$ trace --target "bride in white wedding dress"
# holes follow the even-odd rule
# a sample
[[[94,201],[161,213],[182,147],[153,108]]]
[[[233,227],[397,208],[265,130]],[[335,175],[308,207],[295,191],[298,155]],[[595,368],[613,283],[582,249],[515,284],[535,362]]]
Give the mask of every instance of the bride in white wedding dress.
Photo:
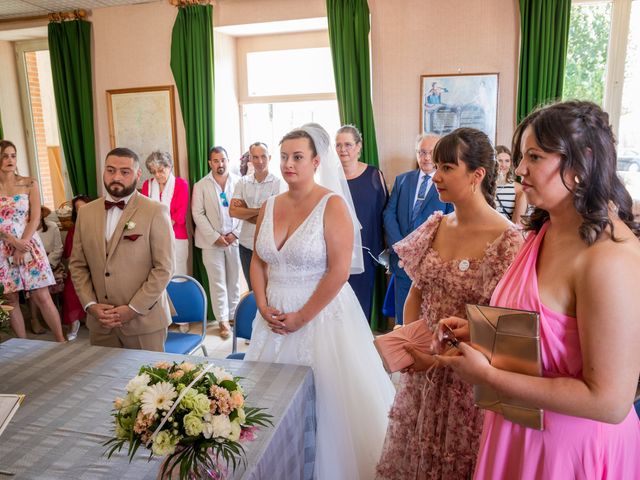
[[[386,432],[388,411],[392,403],[395,390],[373,345],[373,337],[355,294],[347,282],[353,258],[362,258],[359,243],[354,247],[354,231],[351,201],[345,181],[346,194],[337,181],[333,185],[338,193],[316,184],[313,173],[320,167],[325,178],[336,180],[343,172],[338,160],[331,158],[330,137],[320,125],[308,124],[285,135],[281,142],[281,170],[290,190],[265,202],[258,218],[254,253],[251,265],[251,280],[259,310],[254,323],[251,343],[245,357],[249,360],[307,365],[312,367],[315,379],[317,428],[314,478],[321,480],[367,480],[373,478]]]

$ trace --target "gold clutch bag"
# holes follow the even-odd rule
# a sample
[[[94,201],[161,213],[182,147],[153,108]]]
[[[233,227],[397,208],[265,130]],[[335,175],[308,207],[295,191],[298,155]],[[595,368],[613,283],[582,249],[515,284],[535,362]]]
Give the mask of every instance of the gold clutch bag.
[[[471,340],[475,347],[483,353],[495,368],[533,376],[542,376],[539,316],[537,312],[468,304],[466,308],[470,327]],[[474,385],[474,399],[477,406],[502,414],[509,421],[534,429],[543,430],[543,410],[529,407],[508,396],[500,395],[490,387]]]

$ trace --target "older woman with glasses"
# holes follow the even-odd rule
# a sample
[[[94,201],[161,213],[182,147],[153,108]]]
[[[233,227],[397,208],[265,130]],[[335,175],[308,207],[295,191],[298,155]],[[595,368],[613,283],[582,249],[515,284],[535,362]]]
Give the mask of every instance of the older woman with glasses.
[[[356,127],[352,125],[345,125],[338,130],[336,136],[336,150],[344,171],[355,208],[357,217],[361,225],[362,245],[372,254],[363,256],[365,271],[360,274],[350,275],[349,282],[357,297],[367,319],[371,322],[372,298],[375,281],[376,263],[373,258],[377,258],[384,248],[382,214],[387,201],[387,190],[383,175],[378,168],[359,161],[362,150],[362,136]]]
[[[175,238],[175,274],[188,274],[188,240],[186,224],[186,217],[189,199],[189,188],[186,180],[173,175],[173,162],[169,153],[156,151],[149,155],[145,162],[146,168],[153,177],[143,183],[141,193],[152,199],[163,203],[169,207]]]

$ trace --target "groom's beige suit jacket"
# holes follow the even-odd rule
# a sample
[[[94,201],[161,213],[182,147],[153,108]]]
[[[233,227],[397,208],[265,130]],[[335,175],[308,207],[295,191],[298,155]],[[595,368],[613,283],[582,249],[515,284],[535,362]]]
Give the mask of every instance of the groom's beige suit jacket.
[[[129,305],[139,314],[120,328],[122,334],[129,336],[148,334],[166,328],[172,322],[166,288],[173,274],[174,242],[172,225],[167,207],[136,192],[128,202],[109,242],[105,240],[106,216],[103,197],[79,208],[75,231],[70,266],[72,281],[83,307],[92,302],[114,305]],[[103,327],[98,320],[88,314],[87,325],[90,330],[102,334],[109,334],[111,329]]]

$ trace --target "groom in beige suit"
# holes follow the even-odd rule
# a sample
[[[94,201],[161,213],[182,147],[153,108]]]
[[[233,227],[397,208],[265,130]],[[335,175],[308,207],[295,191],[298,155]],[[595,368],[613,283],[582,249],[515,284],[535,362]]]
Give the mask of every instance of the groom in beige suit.
[[[70,267],[72,280],[79,298],[86,311],[91,344],[101,346],[162,351],[171,319],[166,289],[173,272],[174,245],[172,225],[167,207],[138,193],[135,189],[141,174],[138,156],[127,148],[116,148],[107,154],[103,175],[106,195],[84,206],[78,211]]]

